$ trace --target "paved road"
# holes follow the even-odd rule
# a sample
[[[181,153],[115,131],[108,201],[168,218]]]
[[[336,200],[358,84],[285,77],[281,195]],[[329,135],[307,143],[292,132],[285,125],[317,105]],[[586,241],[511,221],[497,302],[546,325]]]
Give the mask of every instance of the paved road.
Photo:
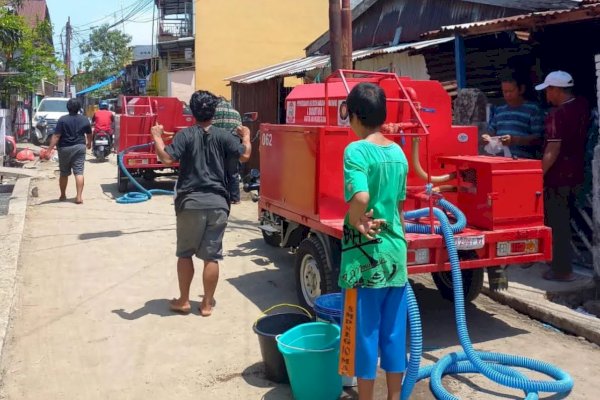
[[[175,221],[170,198],[166,195],[138,205],[116,205],[116,165],[112,162],[86,164],[86,185],[83,205],[57,202],[58,193],[55,164],[46,163],[41,167],[47,178],[38,181],[39,196],[30,203],[21,255],[17,299],[2,365],[1,398],[15,400],[92,399],[214,399],[218,400],[249,399],[283,400],[291,398],[288,386],[271,384],[263,379],[259,347],[251,326],[262,310],[274,304],[295,301],[291,253],[264,245],[256,228],[255,205],[247,201],[234,208],[225,243],[228,256],[222,267],[221,282],[217,292],[218,305],[212,318],[201,318],[197,311],[187,316],[173,315],[167,309],[167,300],[177,294],[175,263]],[[468,310],[471,332],[477,349],[524,354],[561,365],[576,377],[576,388],[569,399],[590,399],[600,392],[600,349],[575,337],[563,335],[482,296]],[[457,341],[451,304],[441,299],[426,279],[419,279],[415,285],[424,319],[426,363],[455,348]],[[471,381],[465,377],[446,379],[447,387],[463,399],[518,398],[520,393],[503,389],[477,376]],[[417,389],[413,399],[432,399],[424,382]],[[202,292],[199,278],[193,284],[194,306],[198,306]],[[74,198],[74,189],[71,185],[69,197]],[[484,391],[475,392],[479,384]]]

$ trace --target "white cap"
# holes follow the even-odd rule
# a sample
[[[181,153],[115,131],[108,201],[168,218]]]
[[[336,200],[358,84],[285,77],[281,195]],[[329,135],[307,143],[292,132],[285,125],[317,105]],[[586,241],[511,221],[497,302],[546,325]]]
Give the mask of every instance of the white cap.
[[[539,91],[544,90],[550,86],[555,87],[560,87],[564,88],[569,87],[574,87],[574,82],[572,77],[569,73],[562,71],[555,71],[548,74],[544,82],[544,83],[538,85],[534,88]]]

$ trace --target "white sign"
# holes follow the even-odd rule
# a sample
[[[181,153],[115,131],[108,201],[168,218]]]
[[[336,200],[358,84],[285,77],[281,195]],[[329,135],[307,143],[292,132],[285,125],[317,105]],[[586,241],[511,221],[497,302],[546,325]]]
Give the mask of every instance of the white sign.
[[[348,108],[346,100],[339,100],[338,105],[338,126],[346,126],[344,127],[350,126]]]
[[[292,101],[288,101],[290,102],[287,102],[286,123],[289,124],[295,124],[296,118],[296,102]]]

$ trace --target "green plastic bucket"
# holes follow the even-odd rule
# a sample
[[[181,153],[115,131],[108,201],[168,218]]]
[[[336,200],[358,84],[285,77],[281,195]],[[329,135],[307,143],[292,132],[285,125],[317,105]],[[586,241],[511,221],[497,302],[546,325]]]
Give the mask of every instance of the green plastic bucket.
[[[295,400],[337,400],[342,393],[342,378],[338,373],[340,329],[337,325],[320,322],[300,324],[277,337],[278,350],[282,353],[288,373],[293,395]]]

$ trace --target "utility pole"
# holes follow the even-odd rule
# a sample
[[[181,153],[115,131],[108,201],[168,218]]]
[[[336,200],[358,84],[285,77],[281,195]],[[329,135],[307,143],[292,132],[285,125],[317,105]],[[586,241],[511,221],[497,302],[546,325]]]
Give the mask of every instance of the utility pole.
[[[71,67],[71,48],[72,28],[70,22],[70,16],[68,19],[66,26],[66,40],[65,63],[66,67],[65,72],[65,96],[70,98],[70,89]]]
[[[350,0],[342,0],[341,13],[341,61],[342,69],[353,70],[353,59],[352,22],[352,12]]]
[[[341,9],[340,0],[329,0],[329,16],[330,38],[330,47],[331,69],[332,73],[343,67],[342,66],[341,39],[342,34],[341,17]]]

